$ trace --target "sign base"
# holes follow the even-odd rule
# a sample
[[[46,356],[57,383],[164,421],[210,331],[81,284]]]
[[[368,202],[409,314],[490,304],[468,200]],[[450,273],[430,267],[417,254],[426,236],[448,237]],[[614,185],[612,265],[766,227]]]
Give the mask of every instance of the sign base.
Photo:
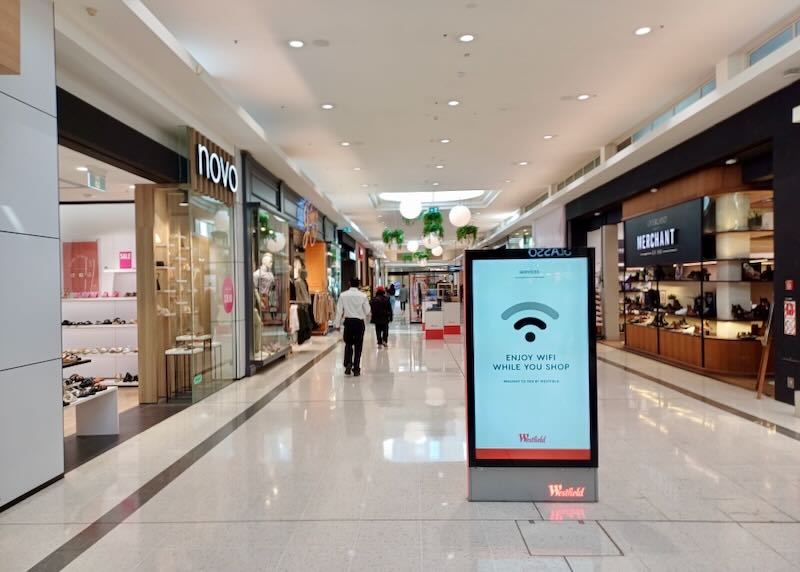
[[[597,468],[569,467],[470,467],[469,472],[469,491],[468,500],[473,501],[490,501],[501,502],[505,501],[528,502],[598,502],[598,487]]]

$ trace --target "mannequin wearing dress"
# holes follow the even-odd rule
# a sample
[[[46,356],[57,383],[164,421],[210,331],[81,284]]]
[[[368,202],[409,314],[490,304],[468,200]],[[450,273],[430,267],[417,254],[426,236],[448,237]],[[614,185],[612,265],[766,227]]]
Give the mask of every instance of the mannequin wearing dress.
[[[277,311],[276,286],[275,276],[272,271],[273,267],[273,255],[267,252],[262,258],[261,266],[255,271],[253,277],[256,295],[260,298],[260,303],[262,314],[269,313],[273,320]]]

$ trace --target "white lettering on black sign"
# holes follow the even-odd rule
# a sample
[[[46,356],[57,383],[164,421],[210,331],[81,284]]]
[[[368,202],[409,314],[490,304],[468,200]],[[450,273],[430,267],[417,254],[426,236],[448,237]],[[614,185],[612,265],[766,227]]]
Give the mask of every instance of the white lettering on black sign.
[[[636,236],[636,246],[638,251],[643,251],[658,248],[675,246],[677,243],[677,233],[675,228],[670,228]]]

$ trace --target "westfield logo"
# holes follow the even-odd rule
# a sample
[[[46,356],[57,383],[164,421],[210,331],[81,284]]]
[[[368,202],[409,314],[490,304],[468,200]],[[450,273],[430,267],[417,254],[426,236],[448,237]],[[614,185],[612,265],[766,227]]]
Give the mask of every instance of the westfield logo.
[[[531,435],[527,433],[519,433],[519,441],[522,443],[544,443],[546,440],[546,436],[539,436]]]
[[[585,495],[585,487],[582,486],[578,487],[573,486],[566,488],[560,483],[556,484],[552,484],[548,485],[549,493],[550,497],[556,497],[561,498],[565,497],[574,498],[583,498]]]

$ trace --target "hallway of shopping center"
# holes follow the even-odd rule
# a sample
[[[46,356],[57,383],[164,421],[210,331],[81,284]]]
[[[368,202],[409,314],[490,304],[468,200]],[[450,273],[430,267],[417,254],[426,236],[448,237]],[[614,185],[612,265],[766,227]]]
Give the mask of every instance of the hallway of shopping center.
[[[800,553],[793,543],[800,530],[800,426],[787,409],[755,412],[784,424],[784,431],[745,419],[622,368],[686,387],[712,401],[737,407],[736,399],[753,398],[748,392],[603,346],[599,347],[600,503],[468,503],[466,497],[464,381],[461,337],[425,341],[417,326],[393,327],[389,349],[375,349],[373,336],[366,338],[362,378],[344,377],[341,363],[343,346],[334,335],[318,340],[272,371],[234,384],[71,472],[54,485],[0,514],[0,569],[69,570],[473,570],[791,570],[800,567]]]

